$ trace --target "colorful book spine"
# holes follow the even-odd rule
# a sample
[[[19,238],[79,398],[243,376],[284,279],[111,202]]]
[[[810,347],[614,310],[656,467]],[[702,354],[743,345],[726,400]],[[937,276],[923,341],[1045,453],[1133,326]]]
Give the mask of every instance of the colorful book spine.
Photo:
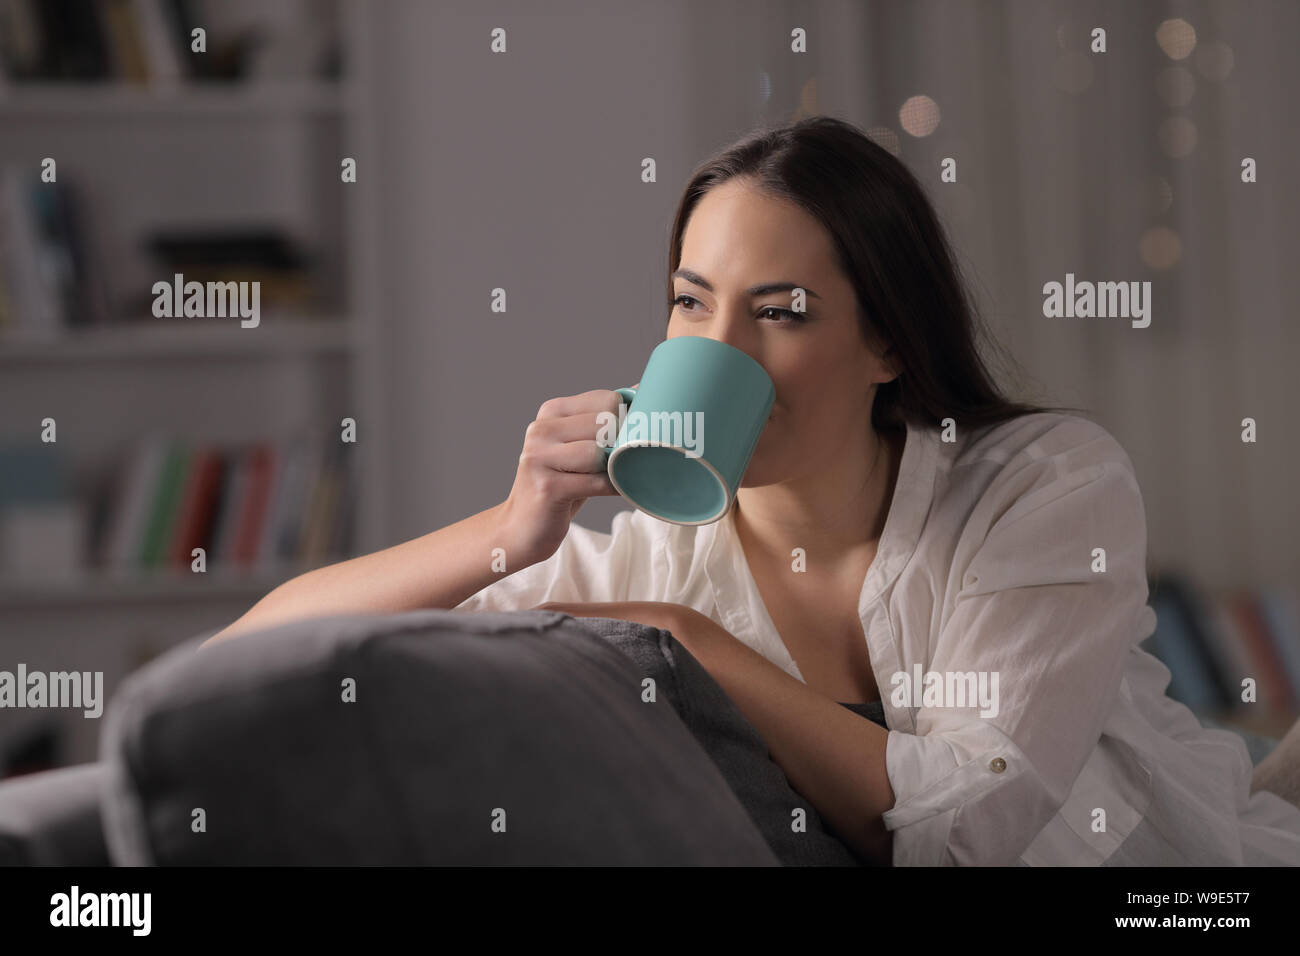
[[[209,447],[196,450],[181,501],[175,533],[168,551],[170,563],[181,569],[189,568],[193,559],[192,551],[199,546],[203,537],[205,522],[209,519],[213,500],[217,492],[217,484],[220,474],[220,459],[216,449]]]
[[[161,567],[189,570],[195,548],[205,548],[207,569],[252,568],[278,573],[285,564],[319,564],[345,552],[355,493],[345,450],[317,435],[305,435],[283,442],[257,441],[234,444],[195,444],[162,435],[151,435],[137,441],[124,456],[97,532],[96,552],[103,566],[136,571]]]
[[[152,510],[140,553],[140,565],[151,570],[164,564],[167,553],[167,545],[171,538],[180,496],[185,479],[191,452],[178,440],[172,440],[169,444]]]
[[[208,558],[210,567],[224,568],[233,564],[238,523],[242,508],[242,503],[248,478],[249,458],[247,446],[236,446],[228,452],[225,487],[223,488],[222,499],[215,522],[215,530]]]
[[[1248,649],[1258,668],[1257,686],[1260,701],[1266,704],[1269,711],[1281,717],[1296,711],[1296,698],[1286,677],[1285,664],[1278,653],[1253,595],[1244,591],[1239,591],[1227,596],[1229,608],[1237,620]]]
[[[272,446],[264,442],[257,442],[250,451],[248,482],[245,489],[236,535],[234,559],[235,563],[246,568],[255,563],[257,545],[260,539],[276,454]]]

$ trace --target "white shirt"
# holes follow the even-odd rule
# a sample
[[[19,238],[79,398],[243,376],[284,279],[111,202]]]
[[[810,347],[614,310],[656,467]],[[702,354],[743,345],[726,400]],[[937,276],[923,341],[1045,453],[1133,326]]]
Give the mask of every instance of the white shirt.
[[[1120,444],[1098,424],[1074,415],[1039,412],[943,441],[939,429],[910,426],[885,527],[861,591],[858,612],[888,725],[886,768],[897,802],[882,818],[893,835],[893,865],[1186,865],[1300,865],[1300,809],[1269,792],[1249,793],[1252,764],[1243,739],[1230,731],[1204,728],[1189,709],[1164,694],[1170,671],[1137,645],[1154,631],[1157,617],[1147,603],[1145,512],[1131,462]],[[519,610],[545,602],[668,601],[697,609],[793,677],[804,680],[763,604],[734,529],[733,515],[706,526],[675,526],[634,510],[617,513],[608,535],[574,524],[552,557],[494,582],[457,607],[468,610]],[[983,717],[977,701],[900,700],[895,674],[913,675],[920,672],[998,674],[997,715]]]

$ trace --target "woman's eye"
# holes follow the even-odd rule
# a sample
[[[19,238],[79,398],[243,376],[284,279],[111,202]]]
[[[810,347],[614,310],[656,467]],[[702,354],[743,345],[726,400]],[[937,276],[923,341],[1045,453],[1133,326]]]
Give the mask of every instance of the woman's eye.
[[[759,313],[761,317],[766,313],[777,313],[775,317],[794,323],[801,323],[806,321],[805,316],[790,310],[769,306],[762,309]],[[695,303],[698,301],[686,294],[681,294],[670,300],[670,306],[680,306],[685,308],[685,302]]]
[[[760,314],[768,312],[778,313],[782,317],[788,321],[796,323],[800,323],[805,321],[805,316],[790,310],[774,307],[765,307]]]

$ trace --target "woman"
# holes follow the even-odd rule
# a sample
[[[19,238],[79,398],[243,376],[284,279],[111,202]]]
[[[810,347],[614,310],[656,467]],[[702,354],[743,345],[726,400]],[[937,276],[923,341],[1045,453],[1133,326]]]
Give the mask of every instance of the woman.
[[[942,230],[919,184],[902,164],[847,123],[823,117],[749,135],[697,171],[683,195],[671,234],[668,336],[697,335],[723,340],[760,361],[775,383],[776,404],[729,514],[703,527],[669,525],[638,511],[617,514],[608,536],[570,523],[588,497],[613,494],[595,438],[601,413],[617,411],[617,394],[603,388],[545,402],[526,431],[514,485],[505,502],[454,525],[380,552],[312,571],[277,588],[213,641],[299,616],[438,607],[468,610],[548,608],[580,616],[623,618],[667,629],[701,662],[760,733],[789,779],[862,859],[887,864],[1181,864],[1300,863],[1300,810],[1272,793],[1249,794],[1251,764],[1243,740],[1226,731],[1203,729],[1190,711],[1163,695],[1170,672],[1137,646],[1156,626],[1147,601],[1145,511],[1129,457],[1104,429],[1067,411],[1015,404],[998,393],[976,350],[975,319]]]

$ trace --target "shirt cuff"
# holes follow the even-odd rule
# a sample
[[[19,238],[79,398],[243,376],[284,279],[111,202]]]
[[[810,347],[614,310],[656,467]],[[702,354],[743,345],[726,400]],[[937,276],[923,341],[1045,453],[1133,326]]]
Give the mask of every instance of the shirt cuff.
[[[1052,799],[1020,748],[995,726],[977,717],[971,724],[952,731],[921,736],[890,730],[887,741],[886,766],[896,805],[881,816],[884,826],[893,833],[893,866],[988,865],[1012,865],[1063,802]]]

